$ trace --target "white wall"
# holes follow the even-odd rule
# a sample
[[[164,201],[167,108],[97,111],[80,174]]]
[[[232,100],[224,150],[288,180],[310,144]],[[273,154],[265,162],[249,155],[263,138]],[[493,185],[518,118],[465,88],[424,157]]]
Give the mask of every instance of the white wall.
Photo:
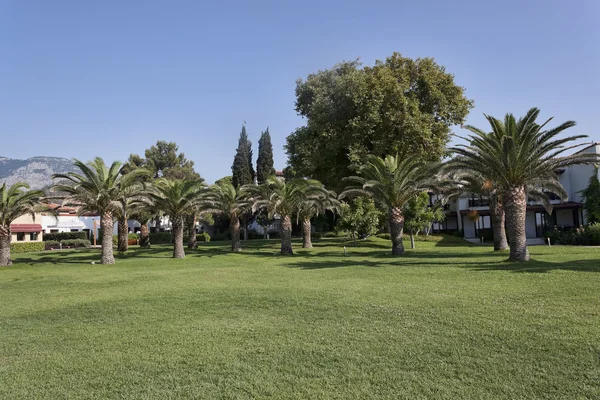
[[[568,167],[566,173],[568,172],[570,183],[569,200],[581,203],[582,199],[580,192],[586,188],[587,188],[590,179],[594,172],[594,167],[587,165],[579,165]],[[600,145],[596,145],[584,150],[583,153],[592,153],[600,154]]]

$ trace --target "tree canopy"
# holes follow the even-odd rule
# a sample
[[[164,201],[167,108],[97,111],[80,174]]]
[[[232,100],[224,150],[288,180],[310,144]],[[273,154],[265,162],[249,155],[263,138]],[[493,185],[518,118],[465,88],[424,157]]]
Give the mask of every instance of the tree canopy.
[[[136,168],[143,168],[149,171],[154,179],[161,178],[161,177],[172,180],[179,179],[203,181],[199,174],[194,170],[194,162],[185,158],[184,152],[178,153],[180,147],[174,142],[169,142],[159,140],[156,144],[145,150],[144,158],[136,154],[131,154],[126,165],[124,172],[128,172]]]
[[[331,69],[312,74],[305,80],[298,80],[296,87],[296,111],[307,120],[307,125],[295,130],[287,139],[286,149],[289,164],[298,175],[318,179],[330,187],[337,187],[342,177],[352,174],[363,162],[367,154],[382,156],[396,153],[401,157],[412,155],[427,161],[439,160],[446,152],[451,126],[463,124],[474,102],[465,97],[464,88],[456,85],[453,76],[431,58],[413,59],[403,57],[397,52],[383,61],[377,61],[373,67],[362,67],[358,61],[344,62]]]

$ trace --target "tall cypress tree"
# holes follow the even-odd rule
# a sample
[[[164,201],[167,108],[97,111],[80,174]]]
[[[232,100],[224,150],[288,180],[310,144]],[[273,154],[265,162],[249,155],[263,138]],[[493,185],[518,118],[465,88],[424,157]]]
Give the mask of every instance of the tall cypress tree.
[[[232,182],[234,186],[239,187],[243,185],[253,183],[255,173],[252,164],[252,156],[251,143],[248,138],[245,125],[243,124],[238,143],[238,146],[232,167]]]
[[[256,175],[257,173],[257,180],[259,184],[264,183],[269,176],[273,176],[275,173],[273,157],[273,148],[269,131],[269,128],[267,127],[266,131],[262,132],[261,136],[258,143],[258,153]]]
[[[585,210],[587,218],[587,223],[593,223],[600,222],[600,182],[598,178],[598,168],[596,168],[592,176],[589,181],[589,184],[587,188],[581,192],[584,199],[583,209]]]

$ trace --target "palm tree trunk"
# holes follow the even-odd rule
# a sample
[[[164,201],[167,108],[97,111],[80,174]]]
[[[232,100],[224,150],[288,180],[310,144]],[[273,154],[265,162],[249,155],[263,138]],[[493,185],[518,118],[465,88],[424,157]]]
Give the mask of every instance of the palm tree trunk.
[[[186,218],[186,222],[188,235],[188,249],[192,249],[196,248],[197,244],[196,237],[196,217],[195,215],[191,215]]]
[[[284,255],[293,254],[292,244],[291,240],[292,228],[292,222],[290,216],[286,215],[282,216],[281,223],[281,248],[280,252]]]
[[[10,225],[0,225],[0,266],[8,266],[12,265],[10,249],[11,239],[11,232]]]
[[[120,218],[118,221],[118,252],[126,252],[128,249],[128,228],[127,219],[125,218]]]
[[[145,248],[150,246],[150,238],[148,224],[146,221],[146,223],[142,223],[140,231],[140,246]]]
[[[248,240],[248,236],[247,227],[248,223],[247,222],[247,216],[244,216],[242,219],[243,225],[244,239],[245,241]]]
[[[506,225],[508,236],[510,243],[510,253],[509,260],[514,261],[529,261],[530,258],[526,243],[526,194],[523,186],[509,188],[502,196],[506,217]]]
[[[232,214],[230,220],[230,230],[232,242],[231,247],[231,252],[238,252],[242,250],[241,246],[240,237],[240,219],[236,214]]]
[[[508,244],[506,236],[505,221],[505,213],[501,203],[498,201],[490,201],[491,211],[492,211],[490,215],[493,231],[494,251],[503,251],[509,249]]]
[[[400,255],[404,253],[404,247],[402,241],[404,222],[404,217],[401,208],[396,207],[392,207],[389,211],[388,217],[389,221],[389,225],[392,243],[392,255]]]
[[[303,243],[302,247],[305,248],[312,248],[311,233],[311,222],[310,218],[304,218],[302,224],[303,239]]]
[[[101,264],[114,264],[115,260],[113,254],[113,242],[112,242],[114,222],[113,220],[113,216],[111,212],[106,211],[102,213],[100,221],[100,227],[102,231],[102,249]]]
[[[180,215],[179,217],[172,217],[172,234],[174,250],[173,251],[173,257],[178,259],[185,258],[185,254],[183,242],[183,219]]]

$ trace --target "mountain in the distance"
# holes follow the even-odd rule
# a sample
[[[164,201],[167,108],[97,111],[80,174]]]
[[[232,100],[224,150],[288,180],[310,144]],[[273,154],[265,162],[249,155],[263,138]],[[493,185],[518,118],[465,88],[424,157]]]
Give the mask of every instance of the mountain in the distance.
[[[0,157],[0,184],[5,183],[9,186],[17,182],[24,182],[29,184],[32,189],[42,189],[52,184],[51,174],[76,171],[71,160],[65,158],[55,157],[45,157],[33,157],[25,160],[13,159],[4,157]]]

